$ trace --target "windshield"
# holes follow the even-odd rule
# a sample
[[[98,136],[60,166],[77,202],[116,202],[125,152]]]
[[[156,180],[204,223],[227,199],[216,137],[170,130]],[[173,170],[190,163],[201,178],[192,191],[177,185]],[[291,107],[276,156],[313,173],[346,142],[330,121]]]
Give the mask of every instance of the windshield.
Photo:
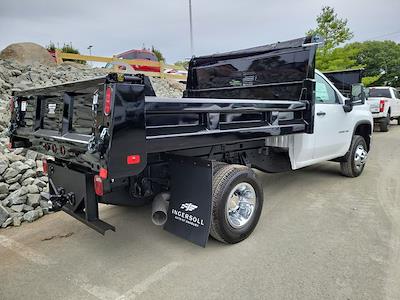
[[[369,91],[369,97],[380,97],[391,98],[391,96],[390,89],[388,88],[378,88],[380,89],[374,88],[370,88]]]

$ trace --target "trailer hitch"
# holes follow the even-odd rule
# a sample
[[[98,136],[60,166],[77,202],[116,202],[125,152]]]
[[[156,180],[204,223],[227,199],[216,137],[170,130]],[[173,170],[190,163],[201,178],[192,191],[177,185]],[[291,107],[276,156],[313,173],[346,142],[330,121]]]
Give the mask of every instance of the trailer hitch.
[[[55,194],[50,194],[47,196],[46,194],[46,197],[51,204],[53,210],[56,211],[60,211],[64,205],[68,204],[72,206],[74,206],[76,202],[75,198],[75,194],[71,192],[66,193],[63,187],[56,187],[51,179],[50,178],[49,182]]]

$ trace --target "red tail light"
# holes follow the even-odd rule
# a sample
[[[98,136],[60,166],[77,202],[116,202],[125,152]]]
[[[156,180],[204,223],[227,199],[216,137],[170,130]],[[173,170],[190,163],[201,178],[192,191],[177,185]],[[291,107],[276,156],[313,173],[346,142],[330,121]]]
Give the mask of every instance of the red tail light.
[[[43,173],[46,174],[48,173],[48,164],[46,159],[43,159],[42,163],[43,167]]]
[[[111,87],[107,87],[106,90],[105,100],[104,107],[104,114],[107,116],[109,116],[111,112],[111,105],[112,91]]]
[[[127,157],[127,164],[138,164],[141,162],[141,158],[140,155],[130,155],[128,156]]]
[[[12,144],[10,141],[7,145],[7,147],[10,151],[12,148]]]
[[[107,178],[108,174],[108,173],[107,169],[103,168],[100,168],[99,173],[100,178],[105,179]]]
[[[94,178],[94,186],[96,195],[101,196],[103,196],[103,182],[100,176],[99,175],[95,175]]]
[[[385,102],[385,100],[380,100],[379,105],[379,112],[384,112]]]
[[[9,103],[9,107],[11,115],[14,111],[14,97],[11,97]]]

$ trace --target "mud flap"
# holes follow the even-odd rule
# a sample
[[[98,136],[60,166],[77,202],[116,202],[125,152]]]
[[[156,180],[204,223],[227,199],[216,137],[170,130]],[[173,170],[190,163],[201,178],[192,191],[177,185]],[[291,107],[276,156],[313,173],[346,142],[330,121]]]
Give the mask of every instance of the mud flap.
[[[209,235],[211,220],[212,196],[212,161],[180,156],[168,156],[171,173],[171,197],[168,210],[168,218],[164,228],[165,230],[205,248]]]

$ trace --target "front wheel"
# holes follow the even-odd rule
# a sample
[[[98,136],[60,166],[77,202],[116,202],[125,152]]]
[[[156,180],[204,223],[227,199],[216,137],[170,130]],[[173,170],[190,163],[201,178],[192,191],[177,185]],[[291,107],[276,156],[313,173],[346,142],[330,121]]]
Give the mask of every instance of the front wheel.
[[[210,234],[214,238],[222,242],[232,244],[237,243],[247,238],[255,228],[258,222],[261,212],[263,204],[263,191],[261,186],[257,180],[254,171],[250,168],[238,165],[225,165],[217,171],[213,178],[213,192],[212,213]]]
[[[351,177],[358,177],[362,173],[366,163],[368,155],[367,146],[365,140],[362,136],[354,135],[350,148],[350,149],[345,161],[340,163],[341,172],[344,176]]]

